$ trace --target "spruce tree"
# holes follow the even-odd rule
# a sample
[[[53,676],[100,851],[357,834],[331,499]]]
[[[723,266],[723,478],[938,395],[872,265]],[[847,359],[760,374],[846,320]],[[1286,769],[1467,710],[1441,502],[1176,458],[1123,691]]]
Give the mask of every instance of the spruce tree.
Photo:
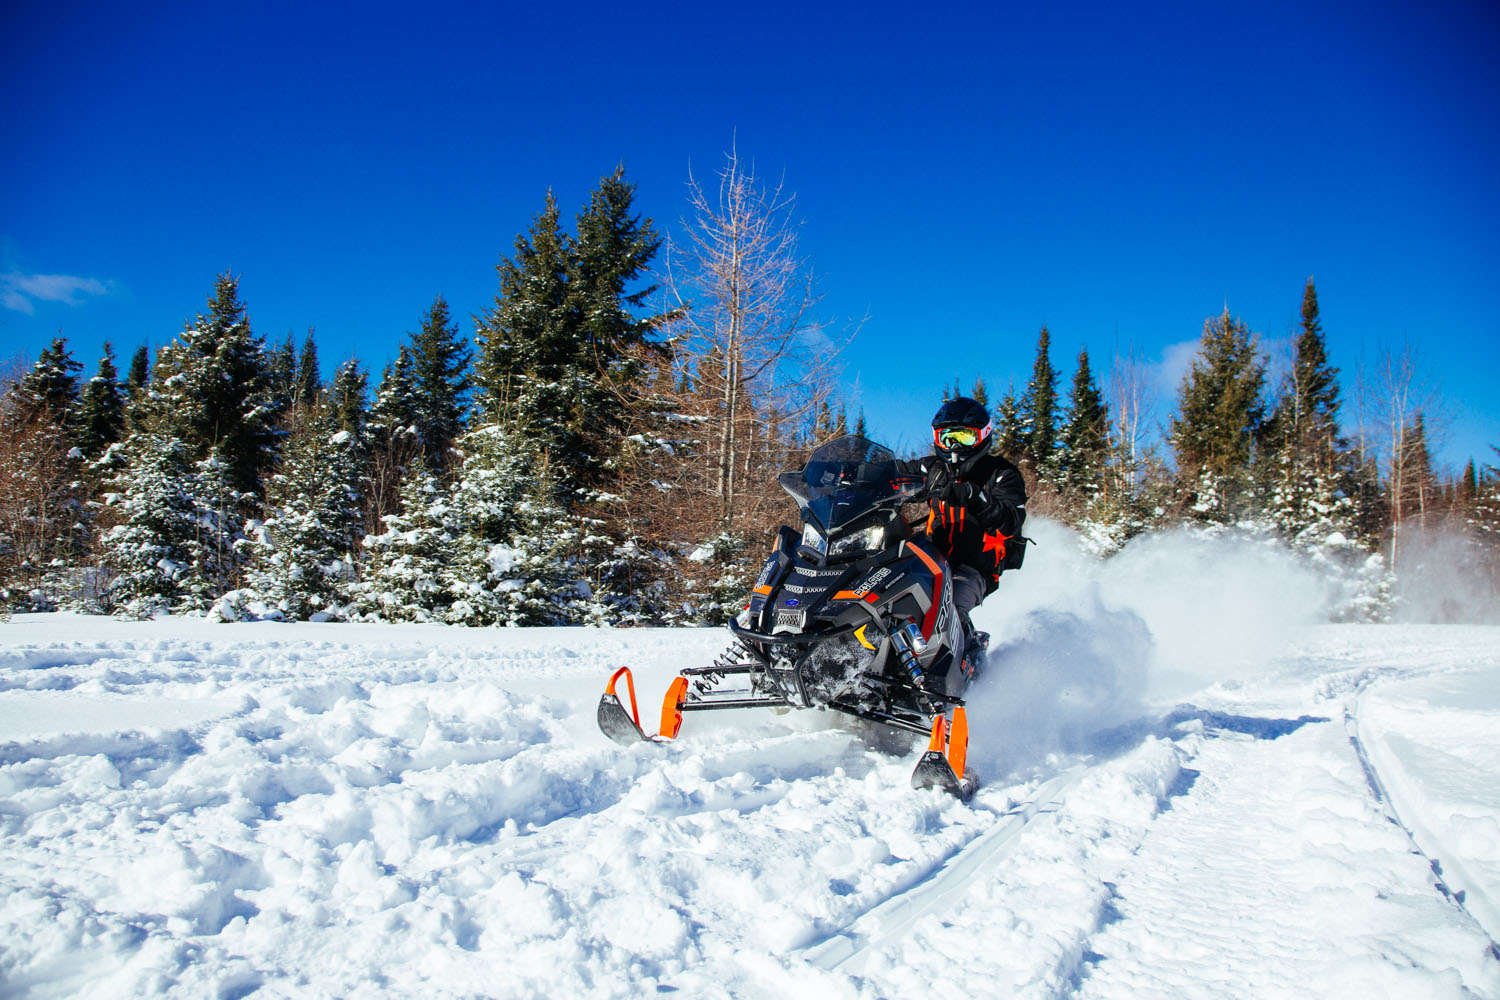
[[[365,566],[362,581],[356,586],[356,606],[363,617],[386,621],[446,621],[453,600],[444,581],[456,559],[456,547],[460,531],[457,516],[441,483],[423,464],[414,463],[400,483],[398,510],[384,516],[384,531],[364,537]]]
[[[75,433],[77,444],[84,456],[95,459],[101,456],[106,448],[123,438],[125,423],[125,392],[119,382],[111,345],[106,341],[95,375],[84,388],[79,404]]]
[[[278,616],[294,620],[344,616],[352,596],[355,532],[360,520],[358,484],[361,468],[353,436],[339,428],[327,400],[316,403],[289,442],[280,468],[272,478],[266,497],[267,518],[254,535],[246,589],[252,597],[273,608]]]
[[[161,351],[153,376],[149,400],[143,404],[149,421],[160,436],[179,440],[188,447],[192,461],[197,462],[216,451],[227,464],[231,481],[239,492],[258,496],[262,474],[275,458],[279,437],[276,428],[285,400],[272,392],[272,375],[261,339],[253,334],[238,292],[238,279],[226,273],[216,278],[214,295],[208,300],[208,312],[188,324],[176,340]]]
[[[989,407],[989,399],[986,384],[982,376],[976,378],[970,396],[972,398],[982,406]]]
[[[309,328],[301,350],[296,371],[295,386],[292,396],[298,405],[310,407],[318,400],[322,387],[314,330]]]
[[[1233,520],[1242,512],[1250,482],[1250,468],[1256,441],[1262,430],[1263,410],[1261,395],[1266,370],[1255,337],[1243,323],[1225,312],[1205,321],[1198,354],[1179,388],[1178,413],[1170,422],[1170,439],[1177,458],[1179,477],[1194,499],[1194,511],[1209,520]]]
[[[367,434],[367,426],[370,416],[367,398],[368,377],[356,359],[351,359],[338,367],[327,391],[329,405],[338,428],[364,439]]]
[[[1269,508],[1284,533],[1293,537],[1326,520],[1327,512],[1347,498],[1352,474],[1338,434],[1339,394],[1337,383],[1338,370],[1329,364],[1314,282],[1309,278],[1304,290],[1301,331],[1296,340],[1294,362],[1285,380],[1267,428],[1269,476],[1272,482]]]
[[[455,624],[520,626],[565,624],[598,619],[599,611],[588,584],[589,566],[600,560],[600,549],[608,540],[589,529],[595,526],[569,513],[556,499],[557,486],[545,461],[538,465],[529,446],[492,425],[471,432],[463,439],[464,462],[451,499],[462,528],[445,580],[452,602],[446,617]]]
[[[46,414],[66,430],[72,430],[76,416],[74,412],[79,400],[78,376],[83,366],[74,359],[64,337],[58,337],[42,352],[33,366],[20,380],[15,388],[16,393],[30,408],[33,413]]]
[[[584,461],[571,463],[568,471],[595,482],[618,451],[641,375],[640,350],[646,347],[661,318],[637,315],[658,286],[651,284],[635,287],[639,279],[646,274],[662,243],[650,218],[643,219],[634,211],[635,184],[626,181],[622,164],[595,189],[586,208],[577,215],[574,259],[567,288],[580,329],[572,365],[577,389],[572,403],[574,430],[584,452]]]
[[[1108,411],[1091,370],[1087,350],[1080,351],[1070,393],[1067,420],[1061,432],[1061,449],[1058,456],[1058,464],[1065,486],[1076,493],[1092,494],[1101,489],[1105,463],[1108,457]]]
[[[148,347],[142,344],[133,355],[126,380],[127,390],[131,395],[144,389],[148,383],[150,371],[150,356]]]
[[[1050,332],[1044,324],[1039,334],[1032,376],[1021,404],[1021,411],[1025,429],[1025,447],[1040,471],[1052,467],[1057,447],[1056,398],[1057,371],[1050,363]]]
[[[197,528],[194,477],[187,445],[173,438],[148,433],[133,437],[127,444],[130,459],[110,484],[109,496],[120,521],[102,539],[102,560],[113,576],[104,594],[109,610],[139,619],[194,606],[199,593],[193,568],[192,549]]]
[[[446,470],[448,453],[462,430],[469,392],[472,386],[469,370],[471,351],[450,314],[448,303],[440,294],[423,315],[419,329],[412,337],[410,357],[412,387],[415,403],[414,424],[422,440],[425,453],[434,470],[440,473]]]
[[[993,418],[995,442],[993,448],[1000,454],[1016,462],[1021,458],[1025,449],[1025,428],[1019,400],[1018,400],[1013,383],[1002,398]]]
[[[476,320],[479,355],[476,367],[479,410],[487,420],[514,427],[546,449],[556,436],[551,432],[564,408],[557,383],[561,373],[559,362],[571,346],[573,321],[567,286],[571,255],[570,240],[560,228],[560,213],[550,190],[543,211],[534,218],[528,234],[516,238],[514,255],[498,263],[499,289],[493,306]]]

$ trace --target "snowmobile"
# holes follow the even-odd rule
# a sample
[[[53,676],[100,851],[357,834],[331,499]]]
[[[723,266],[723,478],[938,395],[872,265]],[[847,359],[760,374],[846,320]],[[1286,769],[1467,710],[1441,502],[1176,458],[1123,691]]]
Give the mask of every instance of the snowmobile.
[[[816,448],[801,471],[783,472],[778,481],[800,507],[801,528],[783,526],[742,611],[729,627],[735,639],[712,665],[682,670],[664,695],[659,732],[649,738],[642,728],[630,668],[622,667],[611,676],[598,706],[597,721],[604,734],[626,746],[643,740],[670,741],[679,734],[684,713],[757,707],[831,710],[930,739],[911,779],[914,788],[938,787],[966,800],[977,784],[966,770],[967,723],[962,695],[982,664],[982,633],[968,635],[954,609],[947,562],[918,525],[905,520],[901,506],[926,500],[924,477],[903,475],[892,451],[861,436],[845,435]],[[615,689],[623,676],[629,697],[629,711]]]

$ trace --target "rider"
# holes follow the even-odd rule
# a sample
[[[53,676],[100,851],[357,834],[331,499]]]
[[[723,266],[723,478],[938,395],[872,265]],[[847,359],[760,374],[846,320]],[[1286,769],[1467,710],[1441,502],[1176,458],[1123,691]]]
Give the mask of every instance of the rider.
[[[1016,465],[994,452],[990,415],[983,405],[970,398],[958,397],[944,402],[932,419],[934,455],[907,464],[910,471],[924,473],[929,497],[928,535],[949,559],[954,604],[968,635],[974,634],[969,612],[996,588],[1002,569],[1019,564],[1020,548],[1026,544],[1021,535],[1027,497],[1023,478]],[[988,638],[980,638],[981,649]]]

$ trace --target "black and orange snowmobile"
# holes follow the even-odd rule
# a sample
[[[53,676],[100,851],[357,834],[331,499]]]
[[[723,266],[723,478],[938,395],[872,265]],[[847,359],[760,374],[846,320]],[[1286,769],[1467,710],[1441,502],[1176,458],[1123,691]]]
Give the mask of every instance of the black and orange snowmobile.
[[[665,695],[658,734],[648,737],[642,728],[630,669],[621,667],[610,679],[597,711],[602,732],[621,744],[676,738],[686,712],[757,707],[828,709],[930,739],[911,779],[915,788],[938,787],[966,799],[977,784],[965,765],[968,736],[963,694],[984,656],[979,640],[968,638],[953,607],[947,562],[919,527],[904,519],[902,505],[925,500],[923,477],[904,475],[890,450],[858,435],[836,438],[815,450],[802,470],[783,473],[778,482],[796,501],[801,513],[801,531],[784,525],[742,612],[730,626],[735,642],[710,666],[682,670]],[[629,696],[629,711],[615,689],[623,676]]]

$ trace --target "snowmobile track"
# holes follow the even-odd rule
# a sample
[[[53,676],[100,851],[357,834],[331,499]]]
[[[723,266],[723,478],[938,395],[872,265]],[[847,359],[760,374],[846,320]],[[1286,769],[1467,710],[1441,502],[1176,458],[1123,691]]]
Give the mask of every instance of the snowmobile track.
[[[1453,891],[1443,874],[1445,864],[1457,873],[1460,881],[1470,886],[1480,884],[1465,873],[1451,856],[1443,861],[1433,855],[1441,846],[1431,834],[1419,829],[1415,829],[1401,818],[1401,809],[1387,782],[1383,779],[1366,743],[1361,737],[1358,718],[1360,698],[1366,685],[1362,685],[1360,691],[1345,707],[1345,730],[1365,775],[1372,794],[1390,822],[1401,830],[1411,845],[1412,851],[1426,860],[1432,870],[1434,888],[1475,923],[1490,940],[1490,952],[1500,961],[1500,942],[1496,938],[1500,931],[1488,900],[1483,897],[1470,901],[1465,890]]]
[[[872,950],[877,950],[907,933],[917,921],[945,902],[963,892],[970,878],[978,871],[1008,854],[1015,846],[1020,834],[1037,815],[1058,809],[1064,792],[1087,771],[1083,766],[1064,771],[1040,786],[1028,801],[1016,805],[998,819],[995,825],[960,848],[923,881],[870,907],[839,930],[804,949],[804,960],[827,971],[842,970],[857,973]]]

